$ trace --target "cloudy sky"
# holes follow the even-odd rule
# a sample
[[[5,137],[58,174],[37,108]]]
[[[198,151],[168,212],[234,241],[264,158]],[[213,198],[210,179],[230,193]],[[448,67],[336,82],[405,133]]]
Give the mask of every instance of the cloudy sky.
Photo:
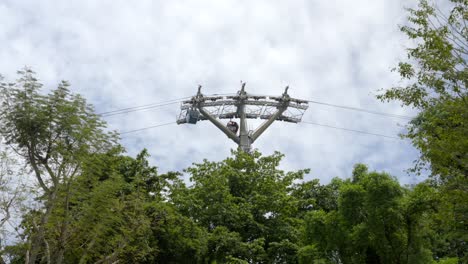
[[[194,95],[198,84],[203,85],[204,94],[233,93],[239,89],[241,80],[247,82],[246,91],[257,94],[280,95],[287,84],[291,87],[289,92],[292,97],[363,108],[392,114],[415,115],[412,109],[402,108],[396,103],[381,103],[375,97],[379,89],[398,84],[398,75],[389,71],[400,60],[405,58],[405,50],[410,44],[398,30],[398,24],[405,24],[405,8],[412,3],[401,0],[346,0],[326,1],[322,0],[254,1],[118,1],[114,0],[46,1],[0,0],[0,72],[8,81],[16,78],[15,72],[26,65],[31,66],[48,90],[52,88],[62,79],[70,81],[74,92],[81,93],[100,112],[170,100]],[[332,177],[349,177],[354,164],[360,162],[368,164],[372,170],[386,171],[396,176],[404,183],[414,183],[422,179],[405,173],[419,153],[408,142],[305,124],[296,124],[277,122],[254,145],[266,155],[276,150],[286,154],[281,168],[288,170],[310,168],[308,179],[318,178],[327,183]],[[204,159],[221,160],[230,155],[230,150],[236,146],[206,120],[195,125],[171,125],[128,134],[122,137],[122,143],[133,156],[145,147],[149,150],[153,164],[159,167],[161,171],[180,170]],[[403,131],[404,120],[311,104],[302,120],[334,126],[394,136]],[[151,110],[106,117],[111,129],[125,131],[175,121],[179,106],[175,104]]]

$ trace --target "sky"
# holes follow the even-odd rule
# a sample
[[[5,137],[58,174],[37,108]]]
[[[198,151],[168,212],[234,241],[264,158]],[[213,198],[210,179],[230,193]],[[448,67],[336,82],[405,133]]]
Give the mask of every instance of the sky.
[[[350,0],[322,1],[315,0],[261,1],[189,1],[120,1],[112,0],[48,1],[0,0],[0,73],[8,80],[15,80],[17,70],[29,65],[36,73],[46,90],[55,88],[60,80],[69,80],[72,91],[81,94],[100,112],[170,100],[195,95],[199,83],[204,94],[235,93],[240,89],[240,82],[245,81],[247,93],[280,96],[286,85],[290,86],[289,93],[292,97],[360,108],[393,114],[415,116],[415,110],[401,107],[399,103],[382,103],[374,97],[381,89],[400,84],[398,75],[390,70],[406,57],[406,50],[411,44],[397,28],[406,22],[406,9],[412,1],[396,0]],[[411,167],[418,154],[408,140],[398,140],[344,131],[302,123],[298,124],[275,122],[253,145],[266,156],[276,151],[286,154],[280,167],[285,170],[312,169],[305,179],[320,179],[324,184],[334,177],[349,178],[354,164],[365,163],[373,170],[389,172],[405,184],[420,182],[422,178],[404,172]],[[151,163],[159,168],[160,172],[179,171],[203,160],[221,161],[237,146],[207,120],[193,125],[170,125],[123,135],[121,143],[126,147],[128,154],[134,156],[145,147],[151,155]],[[394,136],[404,131],[405,120],[356,112],[311,103],[302,120],[338,127]],[[122,132],[154,125],[175,121],[180,105],[174,104],[156,109],[106,117],[110,129]]]

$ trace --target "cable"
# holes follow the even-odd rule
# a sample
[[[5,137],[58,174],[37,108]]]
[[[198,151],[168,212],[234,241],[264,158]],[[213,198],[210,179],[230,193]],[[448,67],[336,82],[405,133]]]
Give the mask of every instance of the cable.
[[[401,138],[397,137],[380,134],[368,132],[357,130],[344,128],[332,126],[330,125],[321,124],[307,121],[302,121],[302,123],[320,126],[330,128],[347,131],[359,133],[369,135],[378,136],[392,139],[396,139],[401,140]],[[138,129],[122,132],[121,131],[120,135],[132,133],[141,131],[154,128],[170,125],[172,124],[176,124],[176,122],[166,122],[168,123],[159,124]]]
[[[323,102],[316,101],[312,100],[305,100],[305,101],[310,103],[322,105],[339,108],[356,111],[368,113],[378,115],[384,116],[409,120],[414,119],[415,117],[403,115],[393,114],[369,110],[362,108],[334,104]],[[248,95],[252,95],[254,94],[250,94]]]
[[[145,110],[152,109],[160,107],[179,103],[183,100],[191,98],[191,96],[189,97],[185,97],[171,100],[163,101],[156,103],[149,104],[132,107],[125,108],[104,112],[98,113],[99,116],[105,117],[128,113],[133,112]],[[207,95],[208,96],[217,96],[232,95],[235,93],[215,93],[217,94]]]
[[[410,120],[415,118],[415,117],[403,115],[393,114],[369,110],[362,108],[354,107],[350,106],[340,105],[323,102],[311,100],[303,100],[310,103],[322,105],[339,108],[356,111],[379,115],[396,118],[405,119]],[[248,95],[252,95],[254,94],[250,94]]]
[[[145,108],[156,106],[163,104],[170,103],[176,103],[180,102],[185,99],[192,98],[190,97],[182,97],[184,98],[180,98],[171,100],[162,101],[160,102],[143,105],[132,107],[125,108],[109,111],[98,113],[96,114],[98,115],[105,116],[110,115],[114,113],[128,111],[139,111],[133,109],[141,108]]]
[[[397,137],[380,134],[379,134],[368,132],[357,130],[344,128],[332,126],[330,125],[321,124],[312,122],[304,121],[302,121],[302,123],[315,125],[325,127],[330,128],[347,131],[353,132],[370,135],[384,137],[388,138],[401,140],[401,138]]]
[[[414,119],[414,117],[409,116],[392,114],[374,111],[361,108],[333,104],[322,102],[315,101],[311,100],[307,100],[307,102],[334,107],[350,110],[364,112],[372,114],[385,116],[409,120]]]
[[[106,114],[101,114],[102,117],[107,117],[116,115],[129,113],[139,111],[152,109],[161,107],[169,105],[176,104],[180,103],[180,101],[176,101],[176,102],[167,103],[158,105],[150,106],[142,108],[126,110],[127,111],[122,111],[118,112],[116,109],[114,112]]]
[[[170,122],[166,123],[160,124],[155,125],[142,128],[128,131],[118,133],[121,135],[123,134],[127,134],[141,131],[153,128],[165,126],[173,124],[176,124],[176,122]]]
[[[208,96],[226,96],[231,95],[235,95],[238,93],[234,93],[230,92],[232,93],[217,93],[209,95],[205,95]]]

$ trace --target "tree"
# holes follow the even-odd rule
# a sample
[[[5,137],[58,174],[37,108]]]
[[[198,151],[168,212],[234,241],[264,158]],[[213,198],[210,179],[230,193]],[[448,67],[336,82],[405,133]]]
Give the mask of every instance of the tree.
[[[403,80],[407,80],[404,86],[393,87],[378,97],[383,100],[400,100],[404,105],[413,106],[423,110],[430,106],[442,101],[458,98],[466,102],[468,75],[466,57],[468,53],[468,35],[466,24],[468,17],[468,2],[464,0],[448,0],[443,4],[451,7],[451,11],[447,15],[436,5],[430,5],[427,0],[419,0],[418,9],[408,9],[409,15],[408,20],[409,24],[401,27],[401,31],[406,34],[408,38],[415,41],[416,46],[408,49],[408,61],[402,62],[394,70],[398,71]]]
[[[297,261],[296,254],[298,249],[300,220],[296,217],[299,210],[299,203],[296,197],[292,194],[295,181],[302,179],[307,170],[286,173],[277,168],[283,155],[278,153],[268,156],[262,156],[257,152],[249,154],[242,152],[234,152],[232,157],[220,162],[211,162],[205,161],[185,170],[189,174],[194,185],[187,187],[182,183],[172,186],[170,201],[183,215],[192,219],[198,224],[209,232],[208,251],[207,260],[224,263],[233,258],[253,263],[293,263]]]
[[[177,173],[158,174],[157,168],[149,165],[147,151],[143,150],[135,159],[128,157],[116,155],[97,155],[93,160],[85,164],[83,172],[77,179],[77,186],[81,186],[73,195],[76,202],[74,212],[74,225],[77,229],[73,231],[72,243],[67,250],[72,253],[68,259],[69,263],[107,262],[121,261],[125,263],[192,263],[201,259],[206,250],[206,233],[191,220],[179,214],[166,200],[167,191],[172,181],[176,181]]]
[[[72,181],[81,169],[82,162],[95,153],[104,153],[116,147],[115,141],[117,138],[115,134],[104,132],[105,124],[93,111],[92,107],[80,96],[70,93],[68,82],[62,81],[57,88],[46,95],[40,94],[41,83],[36,79],[32,70],[26,68],[18,72],[20,78],[14,83],[0,82],[1,107],[0,118],[1,123],[0,132],[8,145],[19,155],[23,158],[34,174],[43,193],[41,199],[44,205],[29,237],[30,248],[26,258],[28,263],[35,263],[40,252],[48,261],[55,259],[57,263],[61,263],[63,259],[65,241],[68,236],[68,222],[69,202],[63,203],[62,217],[63,221],[56,227],[60,237],[58,245],[52,253],[45,236],[45,229],[52,211],[57,205],[59,194],[65,195],[59,198],[68,200]]]
[[[81,96],[70,93],[67,82],[62,82],[58,88],[45,95],[40,94],[41,85],[30,69],[17,72],[21,75],[17,83],[0,83],[2,107],[0,118],[3,124],[0,131],[10,148],[23,158],[37,180],[40,192],[36,198],[43,207],[29,210],[23,217],[21,227],[25,240],[5,248],[5,254],[12,256],[11,263],[111,263],[115,262],[134,263],[182,263],[203,262],[207,247],[207,233],[191,219],[180,214],[167,200],[169,185],[179,183],[178,173],[158,174],[156,167],[150,166],[147,159],[148,155],[145,149],[135,159],[121,155],[123,150],[116,142],[117,134],[104,132],[105,124]]]
[[[438,175],[443,181],[463,176],[464,179],[468,174],[468,140],[466,136],[468,132],[468,72],[466,59],[468,55],[468,30],[466,26],[468,18],[468,2],[464,0],[450,0],[444,2],[452,9],[446,15],[438,5],[431,5],[425,0],[420,0],[418,9],[409,9],[409,24],[401,27],[401,31],[405,33],[409,39],[414,40],[416,46],[408,49],[408,61],[400,62],[396,70],[400,75],[404,85],[391,88],[377,97],[384,101],[396,100],[405,105],[419,108],[420,114],[408,125],[408,132],[405,137],[410,138],[415,146],[421,151],[421,157],[415,169],[417,172],[426,164],[430,165],[433,175]]]
[[[65,250],[64,259],[66,263],[87,263],[91,262],[110,263],[124,259],[128,262],[141,262],[154,252],[156,248],[149,245],[150,228],[151,220],[146,216],[145,209],[148,203],[148,194],[145,189],[143,177],[147,176],[152,177],[154,172],[139,166],[145,158],[144,154],[135,160],[117,155],[105,154],[95,154],[92,161],[84,162],[82,171],[72,183],[74,187],[68,195],[68,199],[60,199],[59,204],[69,202],[69,236]],[[50,225],[54,226],[63,221],[61,210],[54,210],[50,218]],[[53,237],[54,229],[48,231],[48,237],[52,237],[51,242],[60,241],[59,237]],[[125,175],[132,178],[126,179],[121,168],[125,168]],[[136,170],[130,170],[126,166],[134,166]]]
[[[73,187],[67,194],[59,192],[55,207],[51,210],[44,234],[48,247],[52,252],[60,245],[61,239],[56,227],[66,220],[68,224],[68,234],[64,248],[63,263],[112,263],[116,262],[131,263],[202,263],[207,249],[208,233],[192,220],[180,214],[166,200],[167,190],[172,181],[177,181],[178,174],[172,173],[160,175],[155,167],[149,165],[147,152],[144,150],[135,158],[124,156],[118,152],[100,153],[83,162],[81,172],[70,182]],[[44,212],[32,210],[23,218],[24,235],[33,232],[34,220],[40,218]],[[25,259],[23,252],[25,243],[19,243],[8,248],[9,255],[13,256],[11,263],[24,263]],[[64,203],[68,204],[68,219],[63,218]],[[50,262],[56,262],[55,256],[51,255]],[[65,194],[69,199],[62,199]]]
[[[389,89],[377,97],[384,101],[396,100],[405,105],[418,108],[421,112],[407,126],[407,133],[403,136],[411,139],[413,144],[420,152],[420,157],[412,171],[418,173],[427,166],[430,168],[432,184],[440,189],[442,202],[439,212],[439,235],[444,236],[450,246],[442,246],[444,252],[439,254],[451,257],[457,257],[464,261],[468,261],[468,254],[462,249],[466,247],[466,224],[468,220],[468,153],[468,92],[467,88],[468,78],[467,60],[468,56],[468,31],[467,27],[468,13],[468,0],[437,1],[441,4],[430,4],[425,0],[419,0],[419,5],[417,9],[409,9],[408,25],[401,27],[401,31],[405,33],[409,39],[414,41],[415,46],[408,49],[408,60],[401,62],[395,70],[400,74],[404,85]]]
[[[368,172],[366,166],[358,163],[353,172],[352,180],[347,180],[339,187],[338,204],[337,210],[326,211],[322,209],[311,211],[306,214],[303,237],[305,246],[300,250],[301,258],[306,257],[318,263],[427,263],[432,261],[431,243],[427,238],[430,231],[427,214],[434,212],[437,205],[437,195],[432,187],[423,184],[416,186],[414,190],[402,188],[394,178],[384,173]]]
[[[0,263],[5,263],[6,259],[3,259],[5,247],[14,242],[13,236],[14,237],[18,235],[12,231],[17,228],[17,222],[22,215],[21,215],[26,206],[25,206],[24,201],[27,197],[25,192],[29,189],[25,183],[27,179],[27,174],[24,168],[14,157],[10,151],[6,150],[0,144]]]

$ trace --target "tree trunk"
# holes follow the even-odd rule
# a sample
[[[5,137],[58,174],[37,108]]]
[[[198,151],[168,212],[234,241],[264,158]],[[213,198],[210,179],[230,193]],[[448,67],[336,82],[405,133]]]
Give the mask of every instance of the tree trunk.
[[[65,201],[64,206],[64,221],[62,222],[58,244],[58,249],[56,261],[57,264],[62,264],[63,262],[64,257],[66,240],[67,240],[69,221],[68,223],[69,211],[69,207],[70,189],[71,181],[69,181],[67,185]]]
[[[55,204],[56,196],[56,192],[55,190],[50,194],[48,196],[49,200],[48,198],[45,214],[41,217],[41,221],[40,224],[37,228],[37,232],[36,233],[32,235],[30,251],[29,256],[28,264],[35,264],[36,262],[37,257],[43,245],[45,237],[45,227],[48,222],[49,218],[50,215]]]

